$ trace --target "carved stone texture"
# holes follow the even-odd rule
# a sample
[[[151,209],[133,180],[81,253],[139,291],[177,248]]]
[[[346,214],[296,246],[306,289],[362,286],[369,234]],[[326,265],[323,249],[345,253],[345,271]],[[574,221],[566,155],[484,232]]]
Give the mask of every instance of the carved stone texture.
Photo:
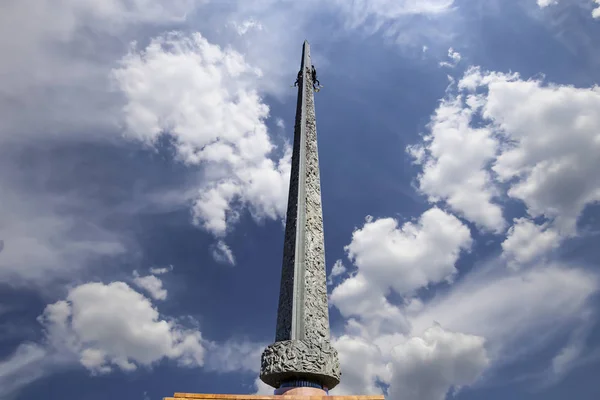
[[[292,339],[292,323],[294,295],[294,281],[296,250],[296,239],[298,208],[298,197],[300,166],[300,155],[301,134],[303,98],[302,92],[304,79],[301,78],[298,86],[298,91],[293,150],[286,220],[283,257],[276,331],[276,341],[288,340]]]
[[[305,144],[305,197],[304,250],[305,254],[304,271],[304,339],[312,341],[330,340],[326,278],[324,239],[320,179],[314,100],[313,83],[311,74],[307,72],[307,78],[305,82]]]
[[[323,224],[313,85],[309,45],[305,42],[303,48],[294,133],[294,142],[285,235],[283,260],[275,344],[268,347],[263,354],[260,375],[262,381],[278,389],[282,379],[305,379],[324,384],[330,389],[338,385],[341,372],[337,353],[328,342],[330,337],[326,277]]]
[[[274,343],[266,348],[262,355],[261,362],[261,379],[266,383],[274,387],[279,387],[282,382],[293,379],[306,379],[319,382],[330,389],[338,384],[341,375],[337,352],[327,341],[315,343],[298,340],[288,340]]]

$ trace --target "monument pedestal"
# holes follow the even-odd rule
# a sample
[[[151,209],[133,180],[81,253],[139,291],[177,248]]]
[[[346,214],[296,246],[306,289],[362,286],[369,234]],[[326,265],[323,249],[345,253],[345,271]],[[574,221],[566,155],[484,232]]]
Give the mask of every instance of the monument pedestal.
[[[286,391],[283,395],[241,395],[219,394],[204,394],[182,393],[175,393],[173,397],[164,398],[163,400],[251,400],[385,400],[383,395],[344,396],[327,396],[324,391],[312,388],[293,388],[293,390]]]

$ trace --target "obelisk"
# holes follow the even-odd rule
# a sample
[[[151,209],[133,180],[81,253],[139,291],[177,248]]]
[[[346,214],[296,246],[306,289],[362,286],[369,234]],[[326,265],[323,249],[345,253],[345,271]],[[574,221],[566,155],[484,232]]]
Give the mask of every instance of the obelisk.
[[[173,397],[165,397],[164,400],[378,400],[385,400],[383,395],[351,396],[329,396],[328,391],[339,383],[341,374],[337,351],[330,344],[322,214],[313,86],[309,43],[305,41],[303,46],[301,66],[298,78],[298,95],[294,136],[294,143],[286,224],[282,271],[275,343],[267,347],[262,354],[260,376],[262,381],[276,388],[274,395],[207,394],[176,392]]]
[[[298,93],[294,132],[294,140],[283,257],[275,342],[264,350],[261,360],[260,379],[276,389],[275,394],[281,394],[293,388],[307,387],[321,389],[327,392],[339,383],[341,374],[337,351],[330,345],[330,339],[321,196],[313,84],[309,43],[304,41],[301,64],[298,76]]]

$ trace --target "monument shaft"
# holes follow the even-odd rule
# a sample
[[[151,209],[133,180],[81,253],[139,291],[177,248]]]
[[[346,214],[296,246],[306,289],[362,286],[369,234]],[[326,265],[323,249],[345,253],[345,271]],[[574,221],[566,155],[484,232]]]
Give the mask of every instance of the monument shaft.
[[[309,43],[304,41],[301,66],[298,82],[298,94],[294,132],[294,142],[285,234],[283,261],[275,343],[265,349],[262,356],[260,378],[266,383],[276,388],[286,384],[297,385],[313,385],[330,389],[338,384],[341,375],[337,352],[330,344],[328,305],[326,278],[322,211],[313,86]]]

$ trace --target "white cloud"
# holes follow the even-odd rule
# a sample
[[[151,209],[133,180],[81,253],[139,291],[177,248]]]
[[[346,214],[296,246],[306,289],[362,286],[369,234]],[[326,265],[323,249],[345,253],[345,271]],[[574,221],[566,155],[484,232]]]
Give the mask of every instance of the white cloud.
[[[544,345],[548,339],[572,327],[573,322],[577,322],[587,310],[591,296],[598,291],[598,281],[596,276],[583,270],[569,268],[559,265],[543,265],[514,272],[493,266],[474,272],[452,288],[448,293],[440,295],[425,304],[424,309],[410,319],[415,334],[425,331],[432,323],[437,322],[446,329],[484,337],[488,342],[488,349],[495,362],[509,362]],[[510,352],[501,351],[510,348]]]
[[[334,264],[334,265],[331,272],[331,276],[336,277],[334,276],[339,276],[346,272],[346,269],[342,261],[343,260],[337,260]]]
[[[597,361],[600,357],[600,351],[592,343],[588,344],[588,340],[591,333],[596,322],[593,315],[584,313],[581,317],[581,320],[576,329],[571,332],[567,342],[556,354],[551,361],[546,378],[545,385],[549,385],[556,384],[575,368],[580,367],[591,362]]]
[[[81,364],[94,373],[106,373],[116,367],[124,371],[136,370],[139,365],[148,367],[165,358],[176,360],[183,366],[203,366],[204,350],[200,332],[184,329],[171,322],[161,319],[158,312],[149,300],[122,282],[114,282],[107,285],[100,283],[89,283],[78,286],[72,289],[65,300],[48,305],[39,319],[46,329],[48,341],[52,348],[60,352],[70,353],[79,358]]]
[[[509,266],[513,268],[517,268],[535,261],[540,257],[547,256],[550,251],[558,247],[561,240],[560,235],[548,226],[548,224],[538,225],[526,218],[518,218],[514,220],[514,224],[509,230],[506,238],[502,244],[503,255],[508,261]]]
[[[333,284],[333,278],[336,277],[343,275],[347,270],[342,261],[343,260],[337,260],[332,268],[331,272],[328,278],[327,282],[328,286]]]
[[[10,398],[22,387],[36,380],[47,373],[45,362],[47,355],[47,351],[43,347],[36,344],[26,343],[17,347],[13,354],[0,361],[0,398]]]
[[[154,275],[160,275],[165,274],[173,270],[173,265],[169,265],[169,267],[157,268],[150,268],[150,273]]]
[[[396,26],[394,36],[399,36],[398,27],[403,16],[444,14],[453,4],[453,0],[399,1],[384,0],[365,2],[330,1],[282,2],[275,0],[229,2],[224,8],[221,3],[204,0],[97,0],[77,1],[24,0],[1,3],[0,13],[0,50],[12,57],[5,58],[0,66],[0,139],[21,140],[43,131],[44,137],[92,137],[103,140],[108,132],[119,133],[118,112],[121,108],[120,99],[108,90],[107,73],[124,50],[123,46],[133,40],[145,43],[147,38],[165,30],[181,28],[194,11],[200,10],[204,18],[194,20],[193,24],[200,32],[210,32],[217,43],[230,45],[238,49],[253,63],[269,74],[260,84],[264,91],[280,95],[290,93],[283,90],[283,81],[289,79],[288,70],[297,67],[297,53],[308,26],[317,15],[329,14],[342,17],[350,30],[374,23],[378,31],[387,20]],[[234,29],[221,29],[228,24],[233,25]],[[251,30],[253,35],[251,44],[247,40]],[[298,48],[291,48],[289,43],[298,43]]]
[[[350,395],[379,394],[383,392],[381,384],[388,386],[388,396],[392,399],[405,399],[415,400],[444,399],[447,392],[452,388],[456,389],[472,384],[478,379],[489,363],[484,338],[447,331],[436,325],[418,335],[392,334],[380,334],[376,337],[372,338],[351,334],[346,334],[332,341],[339,353],[340,361],[344,367],[341,382],[330,394],[335,395]]]
[[[359,321],[349,317],[349,312],[332,297],[332,301],[348,319],[342,340],[335,339],[335,344],[344,362],[346,377],[340,386],[340,393],[374,393],[380,391],[377,381],[390,385],[389,398],[428,399],[442,399],[449,390],[473,384],[487,368],[514,362],[542,348],[560,335],[571,331],[589,318],[589,300],[598,290],[597,276],[585,271],[557,265],[549,266],[544,265],[514,272],[493,265],[471,272],[446,292],[441,292],[427,301],[413,300],[400,307],[389,303],[385,306],[396,313],[390,319],[405,321],[394,325],[381,323],[381,306],[372,302]],[[556,360],[548,360],[548,364],[567,370],[580,363],[571,360],[582,342],[574,340]],[[375,296],[378,290],[370,288],[357,295],[357,300]],[[367,316],[375,312],[380,312],[380,318]],[[361,314],[361,305],[355,302],[355,306]],[[369,283],[361,278],[364,285],[368,287]]]
[[[188,11],[198,3],[191,0],[89,0],[85,1],[73,0],[23,0],[0,3],[0,52],[12,55],[2,59],[0,71],[0,141],[22,141],[33,137],[46,139],[88,137],[102,138],[109,130],[116,131],[115,106],[119,102],[108,91],[107,73],[116,55],[123,50],[115,37],[131,38],[136,36],[136,28],[181,22]]]
[[[266,384],[258,377],[257,377],[254,382],[254,386],[255,390],[254,394],[259,395],[268,395],[270,396],[274,394],[274,388]]]
[[[450,60],[449,62],[447,61],[440,62],[439,65],[443,67],[447,67],[452,68],[456,67],[461,60],[462,58],[461,54],[453,49],[454,48],[449,48],[448,53],[448,57]]]
[[[419,188],[433,201],[445,200],[451,208],[481,226],[499,232],[505,228],[500,207],[491,200],[500,193],[489,170],[489,164],[498,180],[508,185],[508,196],[523,201],[532,217],[545,217],[552,220],[552,225],[562,236],[575,234],[577,220],[586,206],[600,200],[600,179],[595,172],[600,169],[600,162],[596,154],[600,123],[600,87],[580,88],[555,85],[545,85],[539,80],[521,80],[517,74],[505,74],[494,72],[482,72],[478,67],[471,67],[457,85],[458,94],[443,101],[432,119],[431,134],[425,137],[425,144],[408,148],[418,163],[423,165],[423,172],[419,178]],[[472,127],[474,115],[481,115],[485,125],[477,128]]]
[[[388,384],[391,398],[430,399],[442,398],[450,388],[473,383],[488,363],[482,338],[447,332],[438,327],[418,332],[412,330],[411,321],[425,306],[417,299],[412,299],[403,307],[390,303],[386,297],[387,289],[392,288],[402,295],[409,294],[420,288],[446,280],[451,281],[456,272],[455,263],[461,251],[469,249],[472,241],[469,230],[455,217],[436,208],[424,212],[417,223],[407,222],[399,229],[397,221],[389,218],[377,220],[368,217],[364,226],[353,233],[352,240],[346,248],[349,257],[358,268],[358,273],[344,281],[333,290],[330,300],[347,320],[345,330],[347,334],[334,341],[345,366],[341,384],[334,394],[370,394],[383,392],[377,381]],[[401,360],[407,354],[411,356],[411,364]],[[391,354],[401,354],[397,359]]]
[[[349,323],[354,326],[354,331],[364,337],[374,338],[381,332],[389,333],[392,332],[405,332],[409,330],[409,324],[399,308],[395,306],[388,301],[383,293],[383,289],[371,283],[364,275],[359,273],[355,276],[347,279],[335,288],[331,294],[330,299],[331,304],[335,306],[345,318],[358,317],[361,322]]]
[[[210,370],[218,371],[224,373],[237,371],[244,372],[258,373],[260,369],[261,355],[269,343],[260,343],[247,340],[228,340],[222,343],[212,342],[205,342],[206,350],[205,367]],[[271,395],[273,389],[271,387]]]
[[[523,81],[514,76],[502,76],[489,80],[490,74],[482,73],[476,68],[466,73],[481,82],[476,86],[487,86],[488,93],[483,100],[483,117],[492,122],[495,130],[508,141],[495,161],[493,168],[503,182],[511,182],[508,195],[525,203],[529,214],[535,217],[544,216],[554,220],[556,227],[562,234],[571,234],[575,231],[577,219],[587,205],[600,200],[600,178],[596,172],[600,167],[600,160],[597,156],[598,143],[600,139],[600,88],[576,88],[567,86],[545,85],[539,80]]]
[[[360,337],[345,335],[341,337],[334,339],[332,343],[338,352],[341,365],[343,366],[343,371],[339,385],[331,391],[331,395],[339,396],[346,395],[355,395],[382,394],[381,388],[376,385],[376,379],[381,379],[387,375],[385,358],[377,346]]]
[[[531,268],[520,270],[507,270],[494,264],[475,269],[450,288],[426,300],[404,296],[404,304],[394,305],[386,298],[387,290],[392,288],[402,295],[411,294],[415,289],[446,280],[451,282],[456,270],[454,266],[461,251],[471,247],[470,231],[453,216],[435,208],[424,213],[418,224],[407,223],[400,229],[394,219],[374,220],[369,216],[364,227],[354,232],[351,244],[346,247],[350,260],[358,267],[358,272],[333,289],[330,300],[346,319],[345,338],[351,346],[340,351],[340,357],[352,357],[354,347],[361,348],[361,341],[371,344],[358,356],[359,362],[350,362],[349,378],[340,385],[340,393],[381,392],[378,382],[389,385],[389,398],[428,399],[444,399],[449,391],[473,384],[490,365],[497,366],[513,362],[545,346],[560,335],[573,330],[588,316],[589,300],[598,290],[598,278],[585,270],[554,264],[540,263],[561,238],[546,224],[539,226],[526,218],[516,219],[504,244],[505,257],[522,265],[526,264]],[[574,361],[582,351],[582,341],[573,340],[554,360],[548,360],[555,376],[562,376],[580,361]],[[472,77],[461,83],[464,87],[477,87],[482,81],[493,82],[503,78],[498,76]],[[466,101],[483,107],[482,99],[477,98]]]
[[[558,0],[537,0],[537,3],[540,8],[545,8],[551,5],[553,5],[558,4]],[[600,0],[589,0],[594,2],[593,3],[599,5],[597,6],[593,6],[597,8],[592,8],[592,17],[595,18],[600,18]]]
[[[374,338],[381,333],[408,332],[410,328],[406,317],[400,308],[390,303],[386,297],[390,289],[404,296],[410,295],[418,289],[445,281],[451,281],[456,273],[455,263],[461,251],[469,249],[472,241],[469,230],[455,217],[436,208],[432,208],[424,213],[417,223],[407,222],[399,229],[397,221],[391,218],[376,220],[368,219],[364,226],[353,233],[351,244],[345,247],[349,258],[358,268],[358,273],[348,278],[332,290],[330,298],[331,303],[336,306],[345,318],[358,317],[361,322],[356,326],[362,335]]]
[[[451,279],[457,271],[454,265],[461,251],[470,249],[472,241],[469,229],[455,217],[437,208],[432,208],[422,214],[417,223],[406,222],[402,227],[398,227],[398,221],[388,218],[367,222],[364,226],[353,233],[351,243],[345,248],[349,257],[359,268],[358,275],[364,275],[370,282],[383,288],[389,287],[401,294],[408,294],[419,288]],[[347,279],[342,285],[347,284]]]
[[[428,299],[413,297],[411,290],[447,280],[451,282],[460,252],[471,247],[469,231],[453,216],[437,211],[456,221],[456,233],[463,229],[467,234],[449,234],[450,230],[428,227],[423,214],[417,228],[409,223],[399,230],[393,219],[368,220],[364,227],[356,231],[346,250],[359,271],[333,289],[331,301],[347,319],[344,331],[375,345],[382,356],[353,365],[351,375],[363,377],[359,385],[364,388],[378,381],[389,384],[390,398],[443,399],[451,389],[473,384],[488,367],[510,364],[546,346],[561,335],[571,333],[572,340],[554,358],[547,360],[553,379],[558,379],[575,366],[594,358],[585,356],[585,336],[577,334],[584,321],[589,320],[590,300],[599,290],[597,275],[583,269],[550,261],[551,252],[563,239],[576,233],[575,224],[585,206],[599,200],[600,184],[594,171],[600,170],[597,154],[600,123],[599,89],[548,85],[536,80],[523,81],[518,75],[482,71],[475,67],[469,69],[458,83],[448,89],[449,96],[436,110],[423,144],[407,149],[424,169],[418,180],[420,190],[429,196],[431,202],[444,201],[454,210],[487,231],[502,233],[506,226],[500,205],[496,202],[505,187],[508,195],[525,203],[529,216],[515,219],[503,243],[503,258],[474,269],[452,286]],[[403,295],[403,304],[395,305],[386,298],[388,287]],[[436,240],[422,240],[423,232],[440,232]],[[383,364],[388,366],[376,375],[369,371]],[[513,269],[499,268],[506,260]],[[536,217],[544,217],[546,222],[534,223]],[[393,351],[397,358],[385,357]]]
[[[392,0],[377,0],[373,1],[363,0],[349,2],[342,0],[334,0],[333,3],[346,13],[346,22],[349,26],[358,27],[368,23],[369,18],[374,18],[378,21],[392,21],[401,17],[405,16],[422,14],[427,15],[434,15],[448,12],[454,4],[454,0],[425,0],[421,1],[405,0],[396,1]]]
[[[238,35],[242,36],[248,33],[249,31],[254,30],[262,31],[264,28],[261,23],[251,18],[245,20],[240,23],[232,22],[232,24]]]
[[[484,338],[446,331],[437,325],[425,331],[421,337],[414,337],[393,349],[392,376],[390,384],[389,395],[391,399],[422,400],[444,400],[450,388],[458,389],[462,386],[472,385],[479,377],[490,363],[484,345]]]
[[[424,138],[424,144],[408,147],[408,152],[415,158],[415,162],[423,166],[423,171],[418,178],[419,190],[428,196],[431,202],[445,201],[456,212],[483,228],[496,232],[504,231],[505,224],[501,208],[493,200],[497,194],[490,174],[485,168],[493,159],[497,151],[498,143],[488,128],[475,128],[471,126],[472,119],[478,108],[477,102],[465,100],[458,96],[449,98],[442,101],[431,120],[429,133]]]
[[[236,261],[232,251],[226,243],[220,240],[217,244],[213,246],[212,255],[215,261],[222,263],[231,265],[235,265]]]
[[[195,220],[207,230],[218,236],[223,236],[232,222],[236,221],[240,206],[247,206],[255,220],[281,218],[285,213],[291,154],[289,149],[277,163],[268,157],[275,148],[269,138],[265,122],[270,110],[258,95],[255,86],[260,71],[248,65],[240,53],[211,44],[198,33],[189,37],[177,33],[155,38],[144,51],[133,50],[121,61],[121,67],[114,71],[114,76],[127,101],[124,111],[128,135],[152,145],[163,133],[169,135],[174,140],[180,159],[189,164],[205,167],[205,185],[200,190],[193,209]]]
[[[258,71],[246,64],[248,59],[257,60],[256,54],[243,58],[236,52],[209,44],[201,37],[172,36],[155,40],[144,52],[132,51],[118,71],[124,73],[119,81],[126,97],[129,134],[151,144],[158,136],[167,132],[176,141],[181,159],[189,164],[200,165],[206,169],[206,186],[202,187],[194,209],[198,223],[217,235],[223,235],[245,206],[249,207],[255,218],[281,218],[284,213],[287,180],[289,175],[289,153],[276,162],[270,159],[272,146],[263,123],[269,113],[258,94],[255,79],[260,79]],[[468,319],[480,319],[492,326],[494,321],[485,319],[485,307],[475,308],[472,316],[467,305],[462,303],[460,291],[464,289],[472,289],[474,296],[471,301],[480,301],[489,307],[496,318],[512,313],[513,308],[524,308],[523,304],[529,305],[535,312],[540,311],[542,317],[538,318],[520,310],[515,318],[509,318],[509,324],[518,334],[507,334],[508,341],[526,334],[521,326],[537,331],[544,325],[540,320],[549,319],[551,314],[544,306],[541,299],[549,298],[560,289],[560,284],[568,284],[570,288],[560,293],[558,301],[552,298],[549,305],[566,309],[565,313],[559,312],[557,317],[562,321],[568,319],[568,312],[579,313],[594,286],[585,286],[580,279],[590,277],[578,270],[570,271],[561,267],[537,271],[538,275],[518,272],[513,281],[505,276],[499,279],[500,288],[487,280],[478,280],[476,284],[462,286],[452,289],[445,299],[459,307],[447,310],[443,315],[448,323],[475,332],[467,335],[437,330],[421,330],[429,325],[441,307],[437,299],[424,304],[415,299],[409,312],[392,304],[385,298],[385,290],[379,280],[370,278],[377,275],[374,268],[370,275],[364,272],[348,279],[349,283],[337,292],[340,310],[346,308],[345,315],[353,315],[353,306],[359,315],[367,315],[368,307],[375,305],[377,312],[371,320],[348,322],[360,333],[361,323],[368,322],[368,326],[361,332],[376,337],[379,350],[373,347],[363,338],[357,338],[358,343],[346,342],[341,344],[344,358],[355,353],[377,363],[376,373],[372,372],[362,375],[353,372],[357,382],[362,382],[360,389],[377,390],[372,378],[379,375],[382,380],[392,382],[388,368],[383,368],[377,358],[378,353],[385,353],[380,349],[394,347],[384,343],[393,332],[405,332],[407,337],[396,337],[392,340],[402,351],[415,357],[415,365],[431,374],[431,388],[438,388],[434,395],[438,394],[452,386],[469,384],[477,374],[477,356],[482,355],[474,344],[478,340],[474,322]],[[116,367],[129,371],[141,365],[149,365],[163,358],[177,359],[186,364],[202,364],[203,350],[199,333],[186,331],[165,320],[161,320],[150,301],[120,282],[116,285],[87,284],[73,289],[66,301],[49,306],[43,318],[49,331],[49,338],[75,353],[85,367],[100,373]],[[104,31],[119,32],[135,22],[172,22],[184,15],[188,6],[187,2],[169,3],[178,6],[161,9],[165,2],[142,0],[127,2],[114,0],[109,2],[89,2],[79,5],[72,1],[64,1],[57,5],[44,2],[32,7],[32,1],[6,3],[11,7],[22,7],[22,11],[29,13],[32,8],[38,19],[31,19],[28,34],[37,30],[43,30],[32,46],[17,46],[22,53],[9,60],[8,75],[10,85],[0,85],[11,95],[20,92],[26,93],[28,99],[37,98],[36,93],[43,92],[39,88],[34,91],[22,91],[23,85],[30,85],[16,78],[14,72],[25,66],[38,66],[34,74],[24,72],[23,76],[36,76],[35,83],[47,84],[54,79],[60,84],[68,81],[86,82],[89,88],[103,87],[105,69],[94,67],[89,71],[87,61],[63,64],[74,67],[62,69],[60,74],[55,74],[63,60],[51,59],[52,63],[32,62],[39,59],[24,57],[33,54],[39,57],[54,50],[54,46],[46,46],[46,38],[51,37],[57,42],[80,40],[85,43],[88,37],[76,33],[78,28],[88,19],[98,21],[93,24]],[[399,243],[408,249],[410,244],[434,249],[438,241],[423,240],[423,232],[427,232],[423,218],[419,224],[407,224],[398,229],[398,223],[389,219],[368,222],[362,230],[368,225],[386,228],[383,243],[372,243],[363,248],[359,246],[354,255],[357,266],[360,253],[364,256],[363,267],[367,272],[371,261],[379,259],[369,247],[382,250],[381,260],[392,260],[388,266],[397,262],[401,267],[403,274],[410,278],[407,284],[395,282],[403,291],[415,286],[432,284],[449,279],[455,274],[454,264],[461,250],[469,248],[470,236],[464,234],[463,225],[457,231],[464,240],[455,242],[453,246],[448,245],[449,252],[443,257],[430,256],[435,262],[429,260],[429,255],[410,253],[405,259],[394,251],[395,244]],[[484,131],[479,137],[483,142],[482,149],[490,151],[479,158],[475,155],[467,155],[475,158],[452,170],[460,175],[448,176],[461,182],[450,181],[456,187],[446,192],[435,185],[435,176],[433,176],[429,196],[446,200],[453,209],[482,226],[498,231],[504,223],[499,207],[492,201],[495,195],[486,166],[492,161],[497,153],[505,151]],[[399,16],[426,13],[433,15],[446,12],[452,6],[453,1],[428,0],[416,3],[410,1],[340,2],[334,3],[347,13],[350,24],[365,25],[369,19],[375,19],[377,30]],[[33,229],[27,228],[23,237],[31,240],[22,246],[22,255],[36,254],[48,254],[53,256],[44,258],[54,265],[61,264],[63,258],[55,256],[56,252],[54,246],[46,253],[41,250],[62,240],[62,233],[72,229],[70,217],[58,222],[38,210],[40,215],[39,221],[48,222],[46,232],[59,232],[55,237],[48,235],[39,236],[44,240],[38,241]],[[446,111],[451,115],[443,116],[462,129],[470,123],[472,115],[480,110],[491,97],[491,79],[488,73],[477,81],[468,80],[476,76],[465,76],[461,90],[484,85],[490,92],[484,96],[467,97],[456,102],[454,110],[450,109],[453,103],[448,100]],[[98,232],[98,240],[67,242],[59,245],[62,251],[74,243],[87,250],[101,249],[97,254],[117,254],[124,251],[118,240],[104,232]],[[94,119],[92,114],[81,113],[75,105],[85,96],[70,99],[70,108],[56,107],[68,110],[69,118],[81,118],[92,126],[103,120],[113,120],[103,107],[98,107],[100,118]],[[420,153],[435,166],[437,162],[444,167],[453,167],[453,161],[461,163],[461,159],[453,160],[442,151],[438,155],[434,145]],[[456,372],[450,379],[444,372],[448,362],[448,351],[467,369]],[[403,363],[395,368],[397,388],[406,382],[405,376],[415,373]],[[0,24],[10,32],[17,31],[10,25],[23,20],[1,9],[0,21],[4,15],[7,24]],[[44,356],[35,348],[25,349],[13,361],[32,359],[35,363],[39,355]],[[268,18],[263,30],[283,44],[293,35],[286,36],[284,41],[276,34],[286,29],[275,29]],[[42,109],[53,102],[44,98],[32,106],[26,107],[26,115],[38,115],[31,110]],[[507,345],[501,337],[492,335],[491,330],[480,332],[492,338],[492,348]],[[350,298],[343,295],[343,289],[350,293],[365,293],[360,296],[362,303],[348,301],[344,306],[342,300]],[[52,13],[66,4],[79,8],[66,12],[59,18],[52,19]],[[407,271],[406,265],[426,260],[423,271]],[[139,306],[140,316],[129,324],[131,308],[134,304]],[[16,240],[7,238],[2,257],[10,249],[14,252]],[[513,294],[507,289],[513,286],[518,289],[522,304],[509,298]],[[497,307],[485,294],[484,286],[499,297]],[[255,46],[266,53],[275,53],[280,49],[276,46]],[[22,121],[2,119],[4,124],[2,128],[19,126]],[[469,150],[470,137],[465,134],[457,148],[463,149],[464,143]],[[108,303],[108,310],[114,310],[115,315],[105,315],[98,305]],[[279,67],[271,58],[265,57],[261,67],[270,63]],[[211,115],[213,101],[223,107]],[[90,42],[79,49],[88,46],[95,51],[102,47]],[[462,107],[470,107],[467,117],[459,115]],[[140,338],[134,334],[136,327],[144,330],[144,335]],[[95,109],[96,102],[85,103],[87,111]],[[218,143],[214,134],[223,131],[231,136],[219,137]],[[13,35],[4,35],[5,39],[1,46],[13,40]],[[41,243],[40,252],[32,253],[33,245]],[[11,260],[21,260],[20,254],[12,253]],[[250,368],[244,363],[240,366],[236,365],[223,368]],[[119,331],[118,340],[110,332],[111,328]],[[240,120],[231,121],[230,115],[243,116]],[[181,72],[170,70],[171,66],[183,67]],[[68,264],[76,264],[80,258],[70,258]],[[302,7],[319,10],[313,3]],[[514,246],[507,246],[516,254],[525,254],[516,250]],[[269,75],[269,80],[277,82],[276,75]],[[413,230],[421,232],[412,238],[410,234]],[[351,385],[355,381],[346,379],[343,383]],[[30,221],[23,215],[16,220]],[[427,365],[425,360],[440,361]],[[97,80],[88,85],[90,76]],[[179,11],[173,13],[164,11],[175,10],[180,5]],[[31,223],[32,228],[39,225],[37,221]],[[118,107],[120,102],[107,102]],[[17,67],[18,60],[28,60],[22,63]],[[540,234],[546,233],[545,228],[540,228]],[[471,149],[481,149],[475,143]],[[406,338],[413,333],[417,335],[410,339]],[[432,130],[432,144],[436,140]],[[118,308],[114,298],[120,299]],[[87,317],[88,310],[94,321]],[[166,103],[176,100],[173,106]],[[53,231],[53,225],[61,228]],[[474,358],[463,357],[466,353]],[[205,130],[198,133],[198,127]],[[476,172],[472,173],[470,168],[475,168]],[[123,311],[122,304],[128,304]],[[520,285],[519,279],[526,281]],[[426,352],[416,352],[425,348]],[[14,54],[8,49],[5,53]],[[45,25],[39,21],[50,22]],[[200,106],[195,105],[198,98]],[[440,167],[439,174],[445,170]],[[499,331],[506,333],[500,326]],[[146,89],[152,92],[146,95]],[[39,208],[37,204],[30,208]],[[101,325],[99,329],[93,323]],[[510,231],[515,235],[520,232]],[[522,179],[520,174],[516,180]]]
[[[382,37],[406,49],[409,48],[420,51],[424,42],[432,46],[438,45],[445,46],[451,41],[455,13],[456,9],[454,0],[425,0],[421,1],[407,0],[396,1],[392,0],[360,0],[356,1],[334,0],[329,3],[335,6],[333,10],[340,18],[347,30],[356,31],[361,31],[368,35],[378,34]]]
[[[153,299],[158,300],[165,300],[167,297],[167,290],[162,287],[162,281],[154,275],[140,276],[138,272],[134,270],[134,278],[133,280],[136,286],[147,291],[151,295]]]

